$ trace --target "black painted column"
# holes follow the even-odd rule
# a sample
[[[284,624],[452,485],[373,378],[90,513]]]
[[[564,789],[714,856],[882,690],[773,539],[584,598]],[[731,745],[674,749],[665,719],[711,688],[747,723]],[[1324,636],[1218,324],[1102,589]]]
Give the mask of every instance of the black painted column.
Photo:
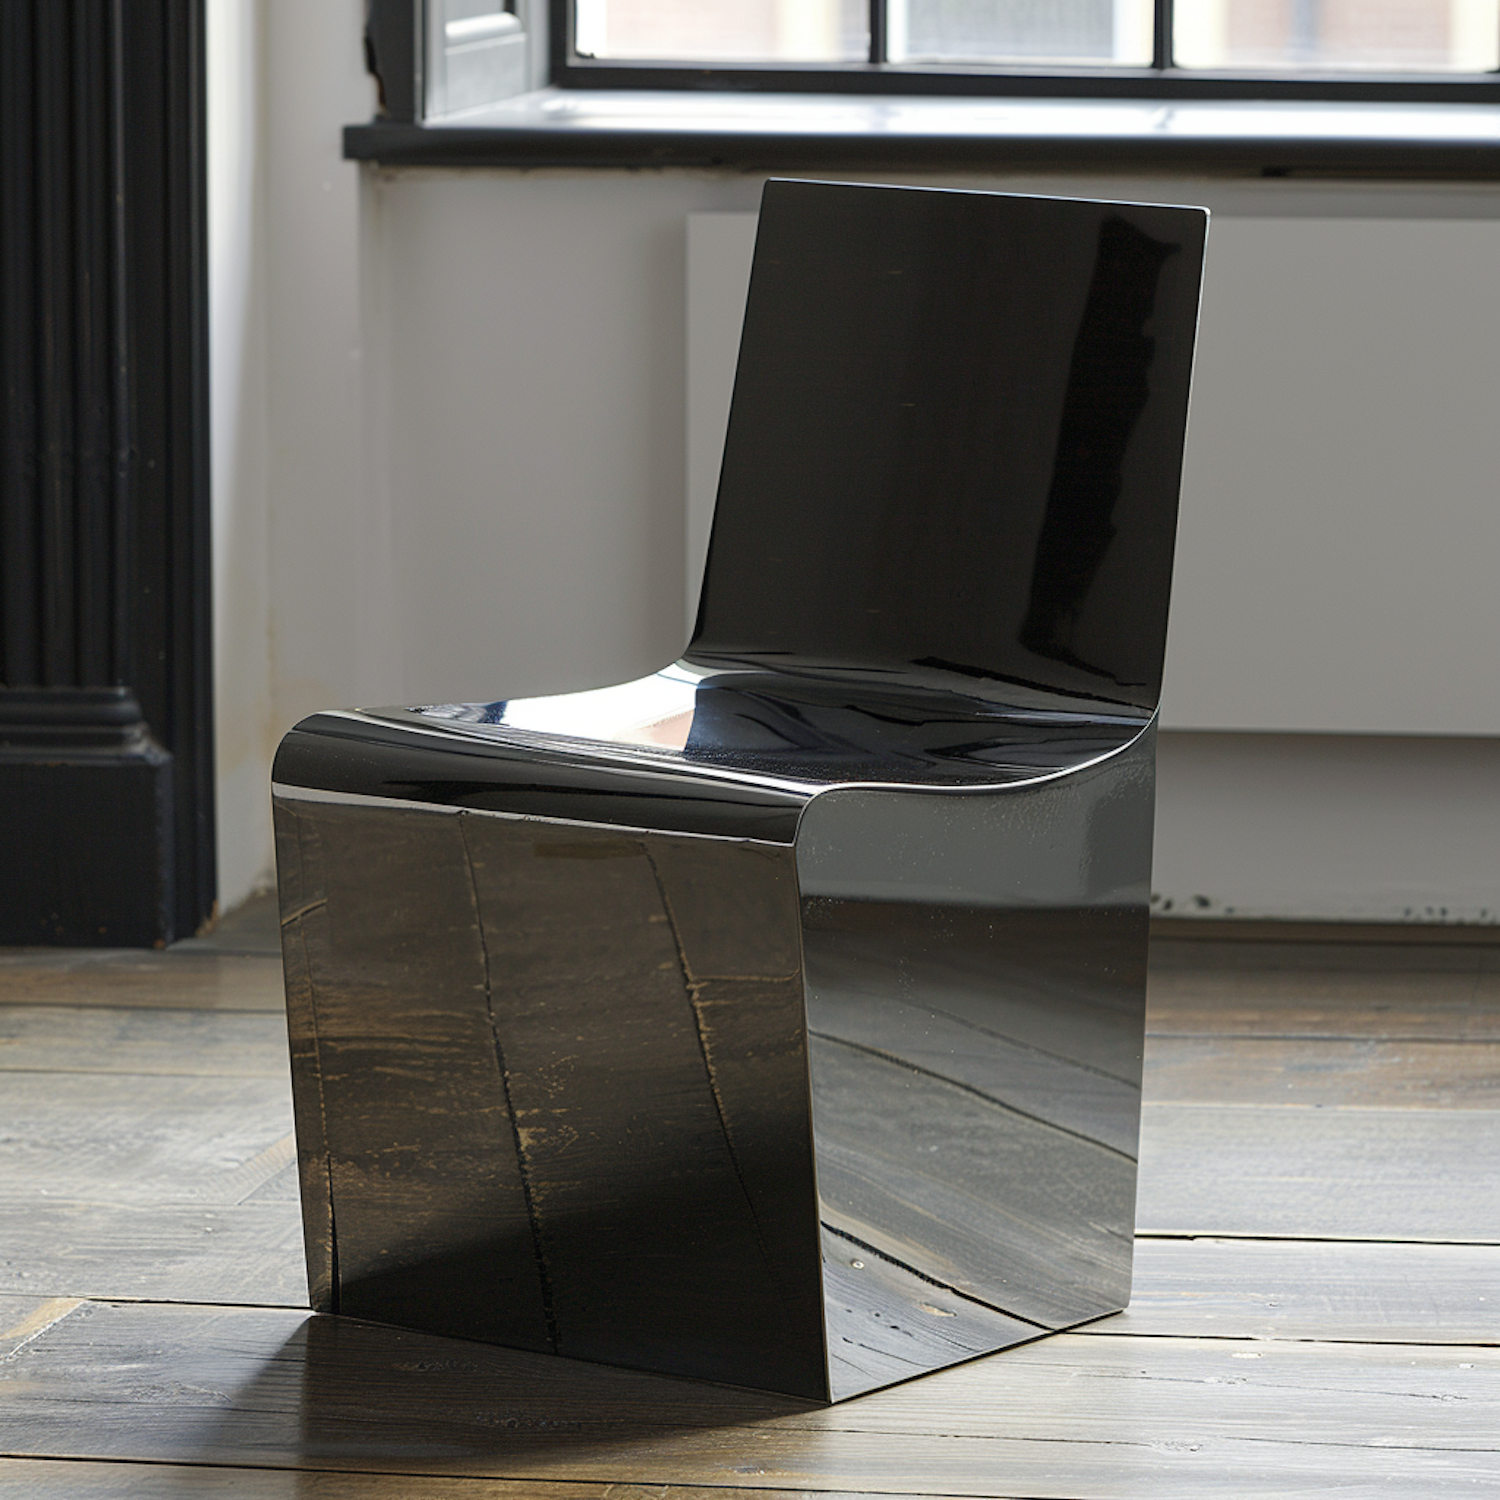
[[[191,935],[211,913],[214,895],[202,0],[5,0],[0,6],[0,652],[0,942],[148,945]]]

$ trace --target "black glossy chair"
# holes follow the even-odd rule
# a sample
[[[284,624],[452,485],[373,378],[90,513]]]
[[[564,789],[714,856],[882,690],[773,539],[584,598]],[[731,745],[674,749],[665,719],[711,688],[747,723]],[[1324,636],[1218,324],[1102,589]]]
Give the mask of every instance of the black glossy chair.
[[[315,715],[287,735],[275,763],[277,842],[306,1239],[314,1306],[431,1331],[834,1400],[1114,1311],[1129,1299],[1154,786],[1153,742],[1206,215],[1196,209],[775,181],[766,186],[701,614],[683,662],[641,683],[554,698]]]

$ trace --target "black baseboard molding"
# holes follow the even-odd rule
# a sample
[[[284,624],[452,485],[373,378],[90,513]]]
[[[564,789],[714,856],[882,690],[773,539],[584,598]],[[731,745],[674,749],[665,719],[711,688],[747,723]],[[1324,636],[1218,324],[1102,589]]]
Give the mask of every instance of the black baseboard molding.
[[[151,739],[136,699],[125,688],[14,690],[0,694],[0,806],[5,807],[5,834],[0,843],[0,944],[130,947],[161,946],[175,938],[173,873],[173,757]]]
[[[1500,925],[1473,923],[1401,920],[1377,921],[1316,918],[1298,919],[1248,917],[1220,918],[1152,915],[1150,926],[1151,942],[1226,942],[1279,944],[1396,944],[1412,946],[1500,946]]]

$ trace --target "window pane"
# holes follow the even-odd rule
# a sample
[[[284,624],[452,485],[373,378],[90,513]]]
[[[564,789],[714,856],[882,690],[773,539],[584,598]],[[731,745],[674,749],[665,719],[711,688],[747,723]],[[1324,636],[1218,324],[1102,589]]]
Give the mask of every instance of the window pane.
[[[581,55],[609,58],[720,61],[831,61],[864,60],[868,55],[867,5],[864,0],[576,0],[576,49]]]
[[[1391,72],[1488,71],[1500,65],[1500,4],[1495,0],[1175,0],[1175,60],[1181,67],[1292,70],[1368,69]]]
[[[1152,60],[1152,0],[888,0],[889,56],[892,61],[934,62],[953,61],[1092,63],[1106,65],[1147,66]]]

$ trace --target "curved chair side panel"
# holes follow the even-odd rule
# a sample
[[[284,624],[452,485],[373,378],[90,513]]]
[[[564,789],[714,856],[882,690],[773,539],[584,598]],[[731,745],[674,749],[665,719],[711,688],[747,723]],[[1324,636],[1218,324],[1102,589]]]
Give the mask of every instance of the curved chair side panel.
[[[300,816],[297,808],[275,799],[273,806],[282,947],[295,1128],[299,1158],[299,1178],[310,1305],[317,1312],[337,1311],[331,1187],[312,965],[312,954],[327,946],[321,929],[327,916],[317,827]]]
[[[285,913],[307,942],[309,1006],[299,1013],[294,1053],[310,1244],[330,1225],[337,1310],[432,1331],[826,1397],[795,869],[789,846],[662,835],[461,811],[306,799],[284,791],[279,799],[284,861],[300,860],[302,891],[309,889],[307,847],[316,842],[320,906]],[[315,1191],[325,1149],[332,1210]]]
[[[486,996],[484,943],[476,916],[460,818],[452,812],[354,806],[280,796],[277,800],[279,865],[300,861],[302,896],[283,888],[284,954],[305,977],[307,1005],[292,1012],[294,1094],[305,1183],[328,1180],[328,1208],[304,1190],[304,1217],[310,1244],[328,1228],[332,1306],[338,1311],[438,1332],[550,1349],[541,1277]]]
[[[876,1385],[1117,1310],[1129,1299],[1140,1097],[1154,766],[1150,733],[1125,752],[1075,775],[1001,792],[834,791],[810,804],[799,833],[815,1143],[829,1282],[827,1317],[836,1397]],[[866,1302],[878,1306],[887,1349],[871,1350]]]

